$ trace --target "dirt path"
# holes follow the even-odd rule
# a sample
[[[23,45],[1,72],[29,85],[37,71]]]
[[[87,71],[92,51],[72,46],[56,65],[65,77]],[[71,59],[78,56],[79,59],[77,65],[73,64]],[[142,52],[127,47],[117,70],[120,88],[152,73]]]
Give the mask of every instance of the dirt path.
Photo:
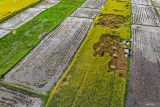
[[[59,0],[44,0],[44,1],[34,7],[29,8],[16,15],[5,21],[1,23],[0,24],[0,38],[4,37],[5,36],[11,32],[12,31],[16,29],[22,25],[35,17],[44,11],[57,3],[58,3]]]
[[[59,26],[48,34],[33,50],[10,71],[4,76],[3,80],[4,82],[20,86],[27,89],[35,91],[38,93],[47,93],[55,84],[69,65],[74,56],[81,44],[85,38],[90,27],[95,17],[99,12],[100,8],[105,4],[106,0],[87,0],[86,3],[76,10],[71,16],[66,18]],[[3,96],[1,89],[0,91],[0,102],[4,102],[5,101],[1,99]],[[13,99],[13,95],[8,94],[7,100],[8,99]],[[26,106],[23,107],[33,107],[35,106],[30,106]],[[13,104],[13,106],[20,107],[22,106],[17,106]],[[20,104],[19,100],[17,103]],[[35,104],[36,102],[33,101]],[[35,107],[39,107],[39,104],[38,106]]]
[[[160,27],[157,27],[160,25],[160,21],[158,17],[159,17],[155,10],[155,8],[151,5],[151,1],[149,0],[134,0],[131,2],[135,4],[132,5],[133,22],[132,29],[133,45],[132,43],[133,48],[133,52],[131,68],[131,76],[129,84],[128,94],[126,103],[126,107],[160,107]]]

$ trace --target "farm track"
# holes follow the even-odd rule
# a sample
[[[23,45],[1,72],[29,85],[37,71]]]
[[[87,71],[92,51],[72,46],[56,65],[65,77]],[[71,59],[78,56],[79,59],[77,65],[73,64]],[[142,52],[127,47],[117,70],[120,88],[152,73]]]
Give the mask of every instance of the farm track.
[[[54,5],[58,3],[58,0],[44,0],[44,1],[34,7],[30,8],[27,9],[20,13],[16,15],[1,23],[0,24],[0,39],[2,38],[13,31],[14,30],[16,29],[27,22],[35,17],[47,9]]]
[[[128,94],[127,96],[126,107],[160,107],[160,57],[160,30],[159,23],[160,21],[158,17],[160,17],[155,11],[156,11],[154,6],[146,6],[146,4],[150,4],[151,2],[152,1],[148,0],[141,2],[134,0],[131,2],[135,4],[132,5],[133,23],[135,23],[132,25],[133,51],[132,61],[131,68],[131,74],[129,84]],[[140,3],[141,5],[138,4]]]
[[[87,0],[86,3],[76,10],[71,16],[67,18],[55,29],[48,34],[37,46],[12,69],[6,74],[2,80],[3,82],[11,84],[31,90],[41,94],[42,93],[47,94],[48,91],[54,86],[65,70],[66,70],[73,58],[78,49],[85,38],[90,27],[95,17],[99,12],[99,9],[105,4],[106,0]],[[0,102],[4,102],[1,104],[5,104],[4,100],[2,99],[3,95],[3,91],[1,89],[0,91]],[[16,95],[16,90],[14,94],[15,95],[11,95],[10,93],[5,93],[9,95],[8,99],[14,99],[14,97],[12,96]],[[13,106],[20,107],[21,102],[17,101],[17,105],[13,104],[11,105]],[[24,105],[24,107],[33,107],[35,106],[29,105]],[[9,100],[8,103],[12,103],[12,100]],[[34,99],[33,104],[37,103]],[[29,99],[32,100],[32,97],[29,96]],[[42,105],[38,105],[35,107],[40,107]]]

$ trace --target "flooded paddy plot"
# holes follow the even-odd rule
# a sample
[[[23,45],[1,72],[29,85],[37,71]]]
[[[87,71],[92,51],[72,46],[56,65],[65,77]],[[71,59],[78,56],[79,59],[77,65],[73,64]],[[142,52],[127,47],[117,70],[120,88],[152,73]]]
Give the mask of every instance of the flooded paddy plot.
[[[43,9],[32,8],[28,9],[19,14],[18,14],[6,21],[0,24],[0,27],[6,29],[15,29],[22,25],[33,18],[34,17],[41,13],[41,12],[45,10]]]
[[[45,0],[36,6],[34,7],[36,8],[40,8],[45,9],[49,8],[53,6],[60,1],[58,0]]]
[[[14,90],[1,85],[0,86],[0,107],[41,107],[42,103],[43,103],[41,99],[36,97],[32,96],[31,95],[22,93],[17,90],[14,89]]]
[[[79,17],[92,18],[92,19],[96,17],[96,16],[99,12],[99,10],[97,9],[81,8],[79,8],[70,16],[75,17]]]
[[[15,84],[27,88],[32,89],[39,92],[40,93],[45,93],[49,91],[57,81],[62,74],[66,69],[70,63],[71,60],[75,54],[75,53],[84,39],[90,26],[93,20],[89,19],[81,18],[69,17],[54,30],[41,41],[27,56],[12,69],[9,73],[5,75],[4,80],[6,82]]]
[[[4,37],[6,35],[12,31],[9,30],[1,29],[0,27],[0,38]]]
[[[147,107],[148,104],[154,105],[151,107],[158,107],[160,104],[160,89],[159,91],[160,85],[160,71],[159,73],[160,67],[160,37],[159,39],[160,33],[160,28],[156,27],[143,26],[133,25],[133,51],[132,66],[131,70],[132,70],[131,74],[130,87],[129,85],[128,97],[126,105],[126,107]]]
[[[90,8],[101,9],[102,7],[103,5],[104,7],[104,3],[105,4],[107,0],[88,0],[80,7],[86,8]]]
[[[151,0],[131,0],[131,1],[133,4],[146,5],[151,5]]]
[[[159,18],[158,17],[156,13],[153,8],[154,7],[148,6],[136,5],[132,5],[132,9],[133,19],[133,23],[136,24],[140,25],[138,24],[142,25],[140,24],[144,25],[159,26],[160,26]]]

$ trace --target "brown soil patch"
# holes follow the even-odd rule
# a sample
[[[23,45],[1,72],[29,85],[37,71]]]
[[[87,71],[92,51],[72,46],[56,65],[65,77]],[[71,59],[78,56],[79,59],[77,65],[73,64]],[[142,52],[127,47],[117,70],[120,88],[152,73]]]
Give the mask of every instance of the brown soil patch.
[[[105,53],[109,53],[109,54],[112,58],[112,59],[109,65],[109,72],[113,72],[114,70],[114,72],[119,74],[121,77],[125,77],[127,65],[127,58],[125,56],[124,47],[125,45],[121,43],[122,40],[118,37],[112,35],[104,34],[106,35],[102,35],[100,38],[99,42],[94,44],[93,48],[94,50],[94,56],[100,55],[98,56],[103,57]]]
[[[121,26],[124,25],[122,26],[127,26],[129,21],[129,17],[126,17],[122,15],[108,14],[100,14],[100,17],[95,25],[106,26],[117,29]],[[115,11],[117,11],[116,9]]]

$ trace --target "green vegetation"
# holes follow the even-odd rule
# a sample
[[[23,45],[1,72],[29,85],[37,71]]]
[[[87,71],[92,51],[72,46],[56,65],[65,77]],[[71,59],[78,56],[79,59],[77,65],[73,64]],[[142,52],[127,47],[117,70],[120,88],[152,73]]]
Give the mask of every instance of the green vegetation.
[[[117,43],[119,47],[120,42],[114,40],[114,37],[125,39],[129,39],[130,37],[130,0],[108,0],[105,6],[95,20],[91,28],[87,37],[78,51],[72,63],[60,80],[54,88],[46,106],[49,107],[100,107],[123,107],[124,105],[125,96],[126,82],[126,78],[115,73],[116,65],[110,65],[114,57],[119,57],[120,55],[119,53],[113,55],[104,48],[96,48],[99,49],[104,49],[103,53],[99,55],[94,55],[95,50],[94,49],[95,44],[101,43],[101,38],[103,38],[103,35],[109,35],[111,36],[106,38],[110,39],[109,44]],[[105,44],[95,46],[106,46]],[[111,48],[114,49],[117,53],[117,48]],[[122,54],[120,58],[125,58]],[[126,67],[125,76],[126,76],[127,67]],[[113,66],[115,66],[113,70]],[[126,60],[127,63],[127,57]],[[109,70],[112,69],[112,71]],[[115,45],[110,45],[113,46]]]
[[[0,40],[0,77],[1,77],[17,63],[41,40],[39,37],[39,35],[45,32],[49,32],[57,26],[60,22],[64,20],[64,18],[71,14],[74,10],[82,4],[85,0],[61,0],[58,4],[45,11],[36,17],[32,20],[22,26],[5,37],[1,39]]]

